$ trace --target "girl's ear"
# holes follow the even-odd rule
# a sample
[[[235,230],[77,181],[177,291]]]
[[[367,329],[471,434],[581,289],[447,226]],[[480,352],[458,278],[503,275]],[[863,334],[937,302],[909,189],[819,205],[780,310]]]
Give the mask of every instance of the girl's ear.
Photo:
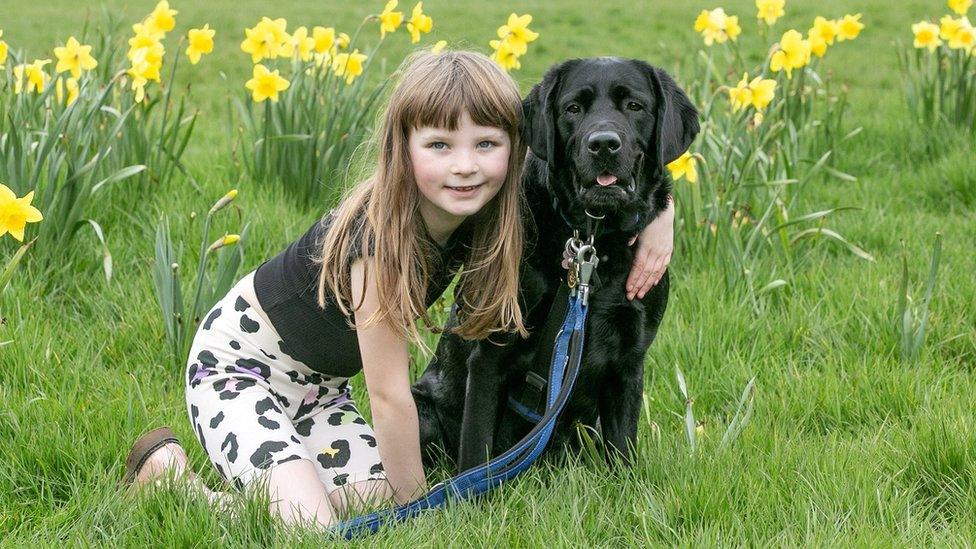
[[[555,99],[557,95],[561,76],[572,60],[552,66],[546,73],[541,83],[535,85],[523,102],[523,116],[521,130],[523,138],[535,156],[550,163],[554,163],[556,155]]]

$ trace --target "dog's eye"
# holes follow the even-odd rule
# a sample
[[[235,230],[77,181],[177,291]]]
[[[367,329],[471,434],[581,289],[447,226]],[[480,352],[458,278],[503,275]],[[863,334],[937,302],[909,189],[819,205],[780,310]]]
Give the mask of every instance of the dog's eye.
[[[639,111],[643,110],[644,107],[639,103],[633,101],[629,102],[628,102],[627,106],[628,110],[635,111]]]
[[[576,104],[570,104],[570,105],[566,107],[566,112],[572,113],[575,114],[580,112],[581,110],[580,106]]]

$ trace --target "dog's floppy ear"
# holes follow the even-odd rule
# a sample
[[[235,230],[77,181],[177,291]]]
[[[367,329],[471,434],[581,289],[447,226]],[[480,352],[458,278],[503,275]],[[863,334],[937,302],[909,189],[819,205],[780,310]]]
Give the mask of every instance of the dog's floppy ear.
[[[658,157],[659,165],[662,169],[668,164],[676,159],[689,148],[700,129],[697,110],[684,92],[666,72],[643,62],[639,62],[650,82],[658,101],[657,106],[655,136],[658,147]]]
[[[549,162],[555,162],[556,133],[554,108],[555,98],[565,63],[552,66],[546,73],[542,81],[534,86],[522,103],[523,117],[521,130],[523,138],[535,156]]]

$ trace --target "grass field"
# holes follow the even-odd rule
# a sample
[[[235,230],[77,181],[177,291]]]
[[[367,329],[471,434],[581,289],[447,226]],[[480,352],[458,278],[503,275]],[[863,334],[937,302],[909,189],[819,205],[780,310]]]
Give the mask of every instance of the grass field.
[[[647,356],[647,408],[642,411],[637,467],[613,472],[597,460],[580,458],[563,467],[540,466],[479,502],[454,506],[353,545],[629,546],[636,545],[839,545],[872,546],[971,545],[976,536],[976,427],[972,397],[976,392],[976,150],[971,133],[912,126],[904,104],[893,42],[911,42],[910,23],[948,11],[940,1],[790,1],[774,35],[790,27],[806,30],[816,14],[831,17],[860,12],[866,27],[858,40],[832,51],[823,66],[850,89],[849,128],[865,128],[835,158],[835,167],[857,177],[857,182],[822,181],[805,197],[801,213],[840,206],[861,207],[832,217],[831,225],[877,259],[868,263],[823,240],[798,254],[787,286],[768,296],[759,314],[721,283],[714,260],[693,247],[674,250],[671,300],[660,335]],[[65,277],[45,281],[29,261],[0,300],[5,321],[0,332],[0,379],[0,545],[251,546],[319,545],[320,534],[285,530],[271,521],[258,501],[236,517],[213,513],[202,499],[171,490],[135,500],[120,496],[116,486],[130,442],[148,428],[169,423],[185,441],[193,464],[212,487],[220,485],[186,419],[182,376],[168,359],[150,272],[155,224],[166,214],[176,235],[184,234],[191,212],[202,212],[229,187],[241,188],[236,203],[252,226],[243,273],[255,267],[302,233],[326,205],[297,206],[273,187],[245,179],[230,161],[226,101],[249,77],[250,61],[239,49],[243,29],[265,15],[288,18],[289,26],[326,24],[348,29],[383,3],[297,2],[269,4],[255,0],[174,1],[179,30],[208,23],[217,30],[215,53],[180,74],[202,114],[186,159],[201,192],[180,179],[143,197],[134,212],[106,202],[95,208],[114,257],[114,278],[106,283],[94,239],[88,232],[76,244],[87,251]],[[548,0],[492,3],[427,0],[424,8],[435,20],[434,38],[483,51],[509,12],[531,13],[540,36],[514,75],[526,92],[549,65],[568,57],[615,55],[641,58],[672,71],[687,86],[701,41],[691,26],[699,10],[721,5],[743,22],[743,51],[765,53],[755,31],[754,2],[605,2]],[[122,10],[133,23],[153,8],[151,2],[85,2],[4,0],[0,6],[3,39],[33,57],[49,56],[54,45],[82,32],[86,10]],[[914,298],[920,298],[936,231],[944,235],[941,270],[930,308],[928,335],[917,359],[900,360],[895,318],[905,242]],[[739,438],[722,450],[718,444],[746,383],[756,376],[754,414]],[[684,433],[683,407],[674,367],[682,369],[705,435],[693,453]],[[395,65],[409,46],[401,35],[384,50]],[[228,230],[238,222],[228,215],[214,231]],[[8,238],[0,243],[1,258],[15,250]],[[688,183],[678,182],[674,195],[680,203]]]

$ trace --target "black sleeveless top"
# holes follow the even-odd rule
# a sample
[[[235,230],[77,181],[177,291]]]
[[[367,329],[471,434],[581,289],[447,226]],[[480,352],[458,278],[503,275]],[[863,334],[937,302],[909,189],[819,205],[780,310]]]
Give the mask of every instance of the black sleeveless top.
[[[262,308],[281,338],[279,345],[282,352],[325,375],[350,378],[363,368],[356,331],[348,326],[346,317],[336,305],[333,297],[327,294],[325,308],[319,307],[317,300],[318,283],[321,265],[312,258],[320,255],[322,242],[333,220],[333,212],[319,220],[308,231],[279,254],[258,267],[254,277],[255,293]],[[444,248],[440,247],[431,239],[432,247],[437,255],[433,262],[434,271],[429,281],[425,304],[428,308],[446,290],[467,254],[471,240],[471,217],[453,232]],[[357,243],[349,258],[350,262],[362,255]]]

